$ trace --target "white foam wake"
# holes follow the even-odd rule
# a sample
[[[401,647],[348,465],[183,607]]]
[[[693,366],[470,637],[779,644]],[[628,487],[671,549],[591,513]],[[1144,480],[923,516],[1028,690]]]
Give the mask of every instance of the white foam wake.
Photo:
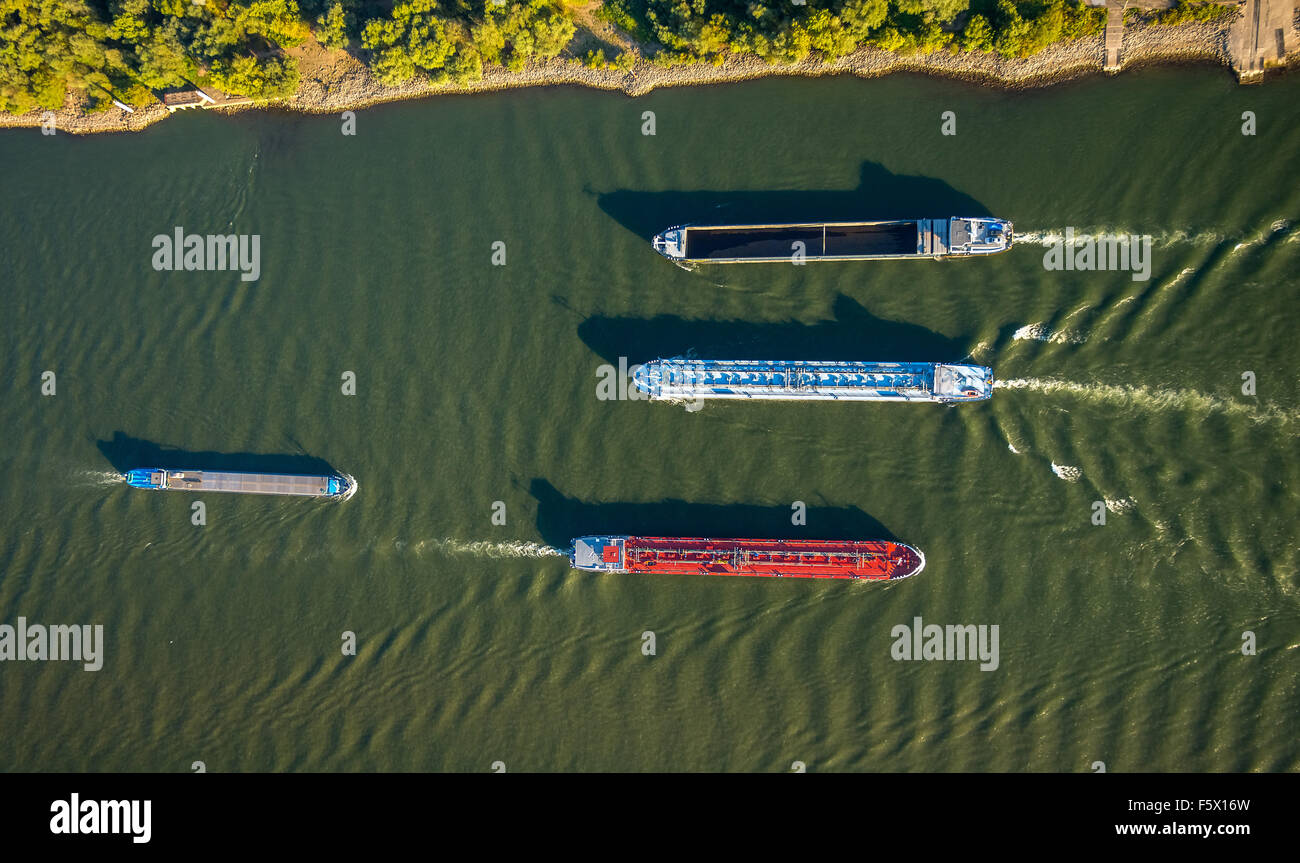
[[[1013,340],[1019,341],[1030,340],[1060,344],[1080,344],[1086,341],[1086,337],[1078,333],[1067,331],[1051,331],[1043,323],[1039,322],[1020,327],[1013,335]]]
[[[125,482],[125,478],[122,474],[115,471],[86,469],[77,471],[75,474],[78,484],[92,486],[110,486]]]
[[[1245,418],[1258,423],[1271,422],[1290,424],[1300,421],[1300,413],[1272,407],[1261,408],[1248,403],[1233,401],[1193,390],[1167,389],[1152,388],[1140,385],[1116,385],[1097,383],[1084,383],[1055,379],[1023,378],[995,380],[994,387],[1008,389],[1026,389],[1049,394],[1066,394],[1090,400],[1149,410],[1167,411],[1178,410],[1204,414],[1218,413]]]
[[[1271,224],[1267,232],[1263,231],[1249,237],[1236,245],[1233,250],[1234,254],[1243,249],[1262,244],[1271,239],[1273,234],[1287,234],[1291,227],[1291,222],[1286,219],[1278,219]],[[1293,235],[1288,238],[1288,242],[1295,240],[1297,236]]]
[[[417,553],[428,547],[447,554],[472,556],[496,559],[519,558],[541,558],[563,556],[567,555],[567,551],[539,543],[522,541],[493,542],[489,541],[465,541],[447,538],[436,540],[422,541],[416,545]]]
[[[1059,465],[1052,461],[1051,468],[1056,476],[1066,481],[1074,482],[1081,478],[1082,474],[1081,469],[1075,466],[1065,465]]]
[[[1275,220],[1265,229],[1229,234],[1216,231],[1198,231],[1182,229],[1155,232],[1115,226],[1075,226],[1073,236],[1077,244],[1103,237],[1151,235],[1153,243],[1165,245],[1180,244],[1203,246],[1214,246],[1229,240],[1239,240],[1234,251],[1262,242],[1271,234],[1289,234],[1293,225],[1293,220],[1284,218]],[[1020,242],[1037,243],[1048,246],[1064,241],[1066,227],[1040,229],[1016,230],[1015,239]],[[1296,241],[1300,233],[1294,233],[1287,238],[1288,243]]]
[[[1189,275],[1195,272],[1195,268],[1184,268],[1167,283],[1160,288],[1162,290],[1174,287],[1180,283]]]
[[[1077,245],[1101,238],[1124,236],[1151,236],[1153,243],[1164,245],[1171,244],[1184,244],[1210,246],[1219,244],[1228,238],[1223,233],[1211,231],[1196,232],[1183,230],[1151,232],[1120,227],[1095,226],[1091,227],[1076,227],[1072,235]],[[1038,243],[1044,246],[1049,246],[1065,241],[1065,228],[1049,228],[1038,230],[1016,230],[1015,240],[1019,242]]]

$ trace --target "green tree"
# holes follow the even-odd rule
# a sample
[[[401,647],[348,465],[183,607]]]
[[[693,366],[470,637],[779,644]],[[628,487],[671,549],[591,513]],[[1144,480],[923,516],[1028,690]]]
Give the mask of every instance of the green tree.
[[[355,26],[355,17],[351,11],[345,9],[341,0],[336,0],[317,20],[317,40],[327,47],[338,49],[346,48],[349,40],[349,34]]]
[[[485,60],[495,63],[500,63],[506,47],[506,37],[498,21],[489,16],[486,20],[473,24],[471,28],[471,43]]]
[[[968,20],[959,41],[962,51],[987,53],[992,52],[994,45],[994,31],[987,18],[982,15],[976,14]]]
[[[195,74],[195,64],[188,54],[182,41],[180,23],[174,19],[170,19],[150,32],[146,40],[135,47],[136,63],[135,78],[146,86],[156,89],[163,89],[180,85]]]
[[[131,44],[137,44],[147,39],[151,28],[150,21],[150,6],[148,0],[126,0],[110,7],[113,15],[110,35],[112,39]]]
[[[277,57],[256,58],[250,55],[241,55],[228,59],[222,59],[215,61],[209,71],[209,76],[215,85],[224,92],[258,98],[271,98],[287,96],[296,89],[299,79],[296,61],[291,58]]]
[[[84,0],[0,0],[0,109],[10,113],[23,113],[36,107],[61,108],[70,90],[86,95],[89,88],[107,86],[110,73],[120,73],[124,67],[122,52],[108,45],[111,29]],[[91,99],[99,99],[98,92]]]
[[[999,0],[996,17],[997,24],[994,42],[994,50],[1001,55],[1009,57],[1018,57],[1023,55],[1031,24],[1021,16],[1018,8],[1012,0]]]
[[[477,50],[470,45],[463,45],[457,51],[446,66],[450,78],[457,83],[466,83],[479,80],[483,77],[482,59]]]
[[[260,35],[278,46],[289,47],[300,45],[310,32],[302,18],[296,0],[240,0],[240,2],[231,2],[226,8],[224,17],[232,19],[238,28],[247,33]]]
[[[921,16],[928,21],[949,22],[969,7],[969,0],[895,0],[896,8],[902,13]]]
[[[438,14],[438,4],[433,0],[408,0],[394,6],[391,17],[369,20],[362,31],[362,45],[370,54],[370,69],[381,81],[391,84],[398,84],[411,80],[421,71],[428,73],[441,72],[455,50],[442,19]]]
[[[1061,39],[1064,22],[1064,0],[1053,0],[1030,20],[1022,48],[1022,55],[1030,55],[1042,50],[1051,44]]]

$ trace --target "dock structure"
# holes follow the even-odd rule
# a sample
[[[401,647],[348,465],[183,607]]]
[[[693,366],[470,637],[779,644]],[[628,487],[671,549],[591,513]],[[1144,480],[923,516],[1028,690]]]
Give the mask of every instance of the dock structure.
[[[1241,81],[1258,80],[1268,66],[1282,65],[1287,58],[1300,50],[1300,24],[1296,23],[1300,0],[1217,0],[1221,5],[1240,7],[1241,13],[1231,23],[1228,30],[1226,48],[1233,68]],[[1176,5],[1176,0],[1084,0],[1091,5],[1106,5],[1107,17],[1104,39],[1104,68],[1108,73],[1117,71],[1122,67],[1123,55],[1124,13],[1127,8],[1137,8],[1149,11],[1170,9]]]
[[[166,93],[162,95],[162,102],[169,112],[194,108],[223,108],[254,104],[257,101],[250,97],[225,93],[210,86],[207,90],[194,87],[190,89]]]
[[[169,93],[165,93],[162,98],[162,102],[169,112],[173,113],[178,110],[207,107],[207,105],[215,102],[214,98],[197,88]]]
[[[1104,41],[1105,49],[1105,71],[1113,72],[1120,70],[1120,57],[1123,38],[1125,1],[1121,0],[1107,0],[1107,18]]]
[[[1234,69],[1242,81],[1256,79],[1262,75],[1268,66],[1281,64],[1286,57],[1300,49],[1300,35],[1296,29],[1297,0],[1243,0],[1241,15],[1233,22],[1228,35],[1228,49]]]

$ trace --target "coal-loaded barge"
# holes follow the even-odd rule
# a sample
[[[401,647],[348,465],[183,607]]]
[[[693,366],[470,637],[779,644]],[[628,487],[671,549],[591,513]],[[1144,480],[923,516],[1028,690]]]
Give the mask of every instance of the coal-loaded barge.
[[[157,468],[139,468],[128,471],[124,477],[131,487],[156,490],[180,490],[196,492],[217,492],[333,498],[343,500],[350,498],[356,489],[356,482],[349,476],[340,474],[321,475],[278,474],[192,470],[173,470]]]
[[[919,573],[925,566],[924,554],[906,544],[888,541],[862,541],[680,538],[624,536],[588,536],[574,539],[569,562],[576,569],[613,573],[668,574],[854,579],[874,581],[902,579]]]
[[[951,403],[989,399],[992,395],[993,377],[991,368],[975,365],[930,363],[701,360],[680,358],[654,360],[635,369],[632,384],[652,400],[689,401],[708,398],[729,399],[792,400],[888,401]]]
[[[995,218],[952,218],[851,222],[731,225],[681,225],[666,230],[653,237],[653,248],[677,264],[789,262],[833,260],[839,261],[944,258],[988,255],[1006,251],[1012,245],[1013,223]]]

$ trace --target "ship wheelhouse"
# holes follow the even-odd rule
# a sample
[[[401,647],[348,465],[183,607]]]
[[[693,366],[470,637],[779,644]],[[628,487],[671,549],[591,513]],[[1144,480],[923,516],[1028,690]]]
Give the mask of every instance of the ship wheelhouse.
[[[589,536],[575,539],[570,554],[570,563],[572,567],[589,571],[618,572],[626,571],[624,563],[624,546],[627,536]]]

